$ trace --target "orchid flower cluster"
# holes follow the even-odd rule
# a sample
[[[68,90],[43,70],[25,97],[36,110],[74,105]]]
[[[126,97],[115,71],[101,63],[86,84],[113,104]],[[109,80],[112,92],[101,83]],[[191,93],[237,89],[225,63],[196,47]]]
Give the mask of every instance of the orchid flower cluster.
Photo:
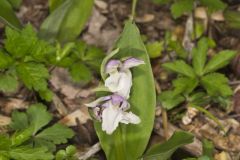
[[[129,124],[130,123],[135,124],[139,124],[141,121],[138,116],[131,112],[126,111],[130,109],[130,105],[128,101],[132,85],[132,74],[130,68],[138,66],[142,64],[145,64],[144,61],[132,57],[122,61],[115,59],[109,60],[105,67],[105,72],[108,76],[105,81],[105,85],[111,93],[111,95],[98,98],[98,99],[85,105],[92,108],[93,114],[96,119],[102,122],[102,130],[108,134],[112,134],[117,127],[118,127],[119,123]]]

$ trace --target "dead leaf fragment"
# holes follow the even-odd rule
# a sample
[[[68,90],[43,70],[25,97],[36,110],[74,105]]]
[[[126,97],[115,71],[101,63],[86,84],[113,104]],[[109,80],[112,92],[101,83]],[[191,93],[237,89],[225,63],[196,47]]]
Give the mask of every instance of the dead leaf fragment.
[[[0,126],[6,126],[10,124],[11,120],[11,118],[6,116],[0,115]]]
[[[65,125],[70,126],[76,126],[77,124],[76,119],[78,119],[81,124],[83,124],[87,122],[89,119],[90,121],[90,114],[89,116],[88,111],[86,107],[82,107],[82,108],[77,110],[70,114],[66,116],[62,119],[59,122]]]

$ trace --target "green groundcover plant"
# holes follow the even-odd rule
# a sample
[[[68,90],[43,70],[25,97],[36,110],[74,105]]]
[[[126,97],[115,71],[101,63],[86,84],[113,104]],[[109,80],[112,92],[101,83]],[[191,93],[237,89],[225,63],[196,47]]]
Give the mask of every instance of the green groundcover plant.
[[[56,150],[56,145],[67,143],[67,140],[73,137],[74,133],[72,130],[61,124],[56,123],[50,126],[48,124],[52,119],[52,115],[46,110],[46,106],[42,104],[33,104],[28,108],[26,112],[14,111],[12,114],[12,121],[9,127],[13,130],[13,134],[8,135],[6,134],[0,134],[0,159],[5,160],[11,159],[18,160],[49,160],[54,158],[53,154]],[[66,151],[60,150],[56,155],[56,160],[64,159],[64,157],[72,157],[76,150],[73,146],[66,147]]]
[[[230,97],[234,93],[228,83],[228,78],[223,74],[216,71],[224,67],[236,56],[236,51],[226,50],[221,51],[215,55],[207,62],[207,53],[209,48],[214,43],[207,38],[201,38],[198,43],[196,47],[192,51],[192,57],[191,65],[187,64],[184,60],[177,60],[163,64],[162,66],[166,69],[173,72],[177,73],[178,77],[173,81],[173,90],[164,91],[160,94],[159,99],[163,107],[168,110],[173,108],[177,106],[181,103],[185,101],[190,102],[192,106],[201,106],[209,102],[209,99],[214,102],[218,102],[224,106],[226,106],[226,102]]]

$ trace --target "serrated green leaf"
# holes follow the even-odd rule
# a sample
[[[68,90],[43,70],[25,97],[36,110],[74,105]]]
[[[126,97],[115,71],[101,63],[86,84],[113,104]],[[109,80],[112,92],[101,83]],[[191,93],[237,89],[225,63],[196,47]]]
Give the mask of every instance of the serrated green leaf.
[[[29,63],[22,63],[16,66],[17,73],[20,79],[21,79],[28,89],[33,89],[37,91],[45,91],[47,88],[47,81],[46,81],[49,76],[49,74],[47,68],[42,64],[31,62],[27,62]]]
[[[232,90],[228,84],[228,79],[225,75],[218,73],[211,73],[213,74],[209,74],[203,77],[202,76],[201,83],[204,88],[205,88],[208,94],[208,95],[213,96],[220,96],[218,95],[225,97],[225,96],[229,96],[233,94],[233,92]]]
[[[0,3],[0,21],[1,21],[6,24],[13,28],[19,28],[17,29],[21,28],[21,24],[14,12],[11,5],[8,1],[9,0],[1,0]]]
[[[158,97],[158,100],[161,104],[164,109],[169,110],[177,106],[181,103],[185,101],[185,98],[183,96],[179,95],[174,95],[176,94],[172,91],[166,91],[162,92]]]
[[[17,111],[13,111],[11,116],[12,120],[10,124],[10,127],[13,129],[19,131],[17,130],[22,130],[27,128],[29,125],[28,118],[26,113]]]
[[[7,54],[0,50],[0,69],[5,69],[12,65],[13,61],[13,59]]]
[[[40,35],[42,37],[47,40],[54,41],[52,40],[57,39],[61,42],[65,42],[73,40],[80,34],[84,27],[91,13],[93,5],[94,0],[67,0],[64,2],[50,14],[50,16],[45,20],[41,26]]]
[[[92,76],[91,70],[85,65],[83,63],[79,62],[80,63],[76,63],[71,66],[70,71],[71,76],[73,80],[77,82],[81,81],[88,82],[91,80]]]
[[[33,126],[34,130],[33,128],[33,135],[36,134],[37,131],[46,125],[51,121],[52,117],[50,113],[48,111],[47,113],[46,107],[42,104],[38,103],[40,104],[37,104],[31,105],[27,111],[27,114],[29,118],[30,126]]]
[[[149,58],[145,47],[143,43],[138,29],[136,25],[131,21],[127,21],[124,28],[123,32],[120,37],[116,44],[116,48],[120,48],[113,51],[111,55],[107,56],[103,61],[101,68],[102,75],[103,79],[106,77],[104,71],[105,65],[109,59],[114,58],[120,59],[122,58],[131,56],[142,60],[146,63],[132,69],[133,81],[133,86],[132,86],[130,99],[128,100],[131,105],[131,111],[139,116],[141,120],[141,123],[136,125],[126,125],[122,124],[116,129],[112,135],[108,135],[102,131],[101,125],[99,122],[95,122],[95,127],[102,147],[106,155],[109,160],[134,160],[139,158],[143,153],[148,143],[150,136],[152,132],[154,120],[154,114],[156,103],[155,90],[153,76]]]
[[[186,77],[180,77],[176,79],[173,82],[173,86],[175,87],[174,89],[174,93],[175,95],[182,94],[183,92],[184,96],[186,93],[187,95],[191,93],[198,85],[199,83],[197,79],[190,78]]]
[[[54,54],[55,50],[55,48],[45,41],[41,40],[38,40],[33,47],[31,51],[31,54],[30,54],[33,59],[38,62],[46,62],[49,60],[47,59],[50,54]]]
[[[193,78],[195,77],[195,75],[194,71],[192,67],[182,60],[175,60],[177,61],[165,63],[162,65],[164,68],[173,72],[177,72],[176,73],[184,75],[188,77]]]
[[[207,6],[209,11],[210,11],[210,13],[221,10],[224,10],[227,6],[225,3],[220,0],[200,0],[200,3],[205,6]]]
[[[9,151],[9,154],[12,159],[21,160],[49,160],[53,159],[53,155],[46,150],[48,149],[44,147],[38,148],[32,148],[28,146],[22,146],[20,147],[14,148]]]
[[[193,67],[195,71],[196,74],[200,76],[203,74],[204,67],[206,62],[207,56],[208,46],[208,42],[207,38],[202,38],[198,43],[196,48],[193,48],[192,52],[193,54]]]
[[[11,142],[8,136],[6,135],[0,134],[0,150],[8,150],[10,148],[11,144]]]
[[[31,127],[29,127],[21,131],[17,132],[15,132],[11,137],[11,146],[15,146],[14,147],[18,146],[22,144],[31,138],[31,137],[33,133],[34,129],[31,125]]]
[[[210,101],[210,97],[204,92],[197,92],[195,93],[194,93],[188,97],[188,102],[189,102],[194,105],[199,106],[204,106],[208,104],[209,104]]]
[[[40,97],[45,100],[49,102],[52,100],[54,93],[49,89],[45,89],[47,90],[40,90],[39,93]]]
[[[181,16],[185,13],[188,13],[192,11],[194,3],[194,0],[179,0],[175,2],[171,7],[171,12],[173,16],[175,19]]]
[[[18,86],[18,80],[12,75],[8,73],[4,74],[1,74],[0,72],[0,91],[5,92],[13,92],[17,90]]]
[[[105,55],[102,49],[92,46],[88,46],[87,50],[85,54],[82,59],[86,65],[87,64],[91,69],[93,69],[98,72],[99,72],[99,69],[101,65],[102,61],[105,56]]]
[[[51,141],[55,144],[67,143],[67,139],[72,138],[74,134],[72,130],[68,128],[67,127],[60,124],[56,124],[54,125],[53,126],[46,129],[40,133],[35,137],[43,139],[50,141]]]
[[[237,51],[225,50],[218,53],[218,54],[213,57],[212,58],[207,64],[204,69],[204,73],[206,74],[207,73],[213,72],[219,69],[225,67],[228,63],[229,65],[230,61],[236,56],[237,53],[235,52]]]
[[[69,156],[73,156],[77,151],[76,147],[72,145],[68,145],[70,146],[67,146],[66,151],[67,155]]]
[[[8,27],[6,29],[6,38],[4,41],[5,47],[8,52],[15,58],[21,58],[28,54],[30,54],[32,49],[35,45],[37,41],[37,38],[36,33],[31,25],[27,25],[21,32],[15,30]]]
[[[162,52],[162,51],[164,48],[164,43],[163,41],[159,42],[155,41],[157,42],[150,43],[149,42],[146,46],[148,53],[151,59],[152,58],[156,58],[161,56]]]
[[[168,160],[175,151],[180,147],[184,146],[184,145],[192,143],[194,139],[194,136],[191,134],[187,132],[181,131],[176,131],[169,140],[161,144],[158,144],[150,148],[142,158],[144,160]]]
[[[178,57],[185,59],[188,57],[188,52],[183,48],[182,44],[178,41],[174,41],[170,40],[170,42],[168,42],[168,44],[169,48],[168,48],[171,52],[172,50],[175,51]]]
[[[48,149],[48,151],[53,152],[57,151],[56,150],[56,146],[53,142],[45,140],[46,139],[36,138],[34,136],[34,143],[35,147],[38,147],[36,148],[41,147],[47,147]]]
[[[67,157],[66,151],[64,150],[59,150],[56,155],[56,160],[65,160]]]

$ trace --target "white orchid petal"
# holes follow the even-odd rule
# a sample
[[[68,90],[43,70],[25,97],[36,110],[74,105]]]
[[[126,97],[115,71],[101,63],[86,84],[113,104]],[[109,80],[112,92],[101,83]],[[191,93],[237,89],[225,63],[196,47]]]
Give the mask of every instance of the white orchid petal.
[[[122,96],[127,99],[129,98],[130,92],[132,85],[132,75],[130,71],[131,70],[126,69],[128,70],[126,70],[123,72],[121,72],[121,77],[119,82],[119,86],[117,91],[117,95],[118,94]]]
[[[121,61],[119,60],[110,60],[106,65],[105,72],[107,73],[111,73],[117,71],[118,67],[120,67],[121,63]]]
[[[128,59],[124,61],[123,66],[124,69],[128,69],[142,64],[144,64],[146,63],[142,60],[134,58],[128,58]]]
[[[112,96],[104,96],[106,97],[101,97],[94,101],[90,103],[86,104],[84,104],[88,107],[95,107],[101,103],[101,102],[106,101],[112,98],[110,97]]]
[[[115,73],[111,74],[110,75],[105,81],[105,85],[111,92],[115,92],[117,91],[119,87],[119,83],[121,76],[122,75],[118,73],[120,72],[113,72]]]
[[[111,92],[116,93],[121,96],[127,99],[129,98],[129,96],[132,84],[132,75],[130,71],[131,70],[126,69],[125,71],[117,72],[114,73],[109,76],[105,81],[105,85]]]
[[[141,121],[141,119],[136,115],[131,112],[123,112],[123,114],[122,118],[121,123],[129,124],[130,123],[135,124],[139,124]]]
[[[122,119],[122,111],[117,107],[119,106],[113,106],[111,103],[110,106],[104,109],[102,113],[102,129],[104,132],[105,130],[107,134],[112,134],[117,127],[118,127],[119,123]]]

